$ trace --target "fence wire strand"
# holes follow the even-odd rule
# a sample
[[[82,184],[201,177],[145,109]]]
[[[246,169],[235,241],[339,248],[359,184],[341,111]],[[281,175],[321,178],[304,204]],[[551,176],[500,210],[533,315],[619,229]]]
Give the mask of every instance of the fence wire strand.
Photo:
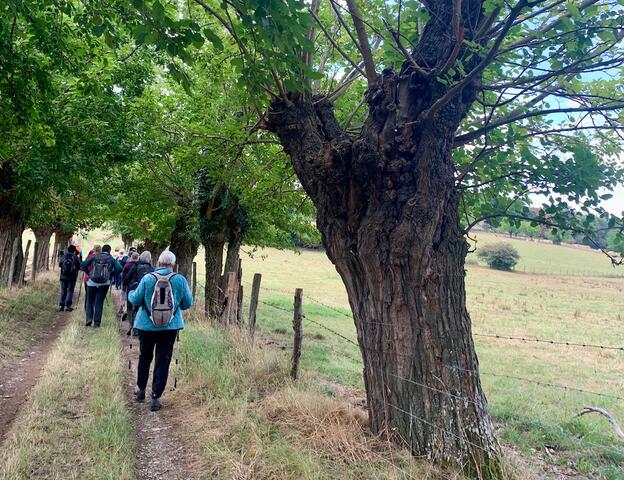
[[[508,335],[473,332],[473,336],[477,337],[501,339],[505,340],[518,341],[529,343],[538,343],[565,346],[606,350],[620,351],[624,352],[624,347],[596,344],[592,343],[568,341],[560,340],[544,339],[536,337],[528,337]],[[346,318],[353,320],[353,315],[343,312],[339,307],[328,304],[316,298],[306,295],[305,298],[317,304],[337,313]],[[288,292],[281,290],[262,286],[261,289],[267,291],[284,295],[293,296],[292,292]],[[368,323],[382,325],[392,325],[392,323],[384,322],[377,322],[373,321]]]

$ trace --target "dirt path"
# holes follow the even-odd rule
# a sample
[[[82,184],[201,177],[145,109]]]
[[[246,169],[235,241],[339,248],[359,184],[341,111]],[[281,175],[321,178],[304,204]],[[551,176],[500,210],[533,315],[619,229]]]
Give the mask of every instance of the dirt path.
[[[60,312],[55,318],[47,332],[42,333],[36,342],[23,357],[16,362],[0,370],[0,444],[1,446],[21,405],[25,402],[32,387],[36,384],[47,357],[63,329],[69,322],[72,316],[69,312]]]
[[[138,480],[190,480],[200,478],[189,467],[194,463],[189,449],[185,447],[176,428],[175,410],[167,405],[167,394],[172,385],[168,385],[163,397],[163,409],[158,412],[150,412],[149,407],[149,398],[151,378],[146,391],[147,397],[145,402],[139,403],[134,401],[133,393],[136,382],[136,370],[138,361],[139,345],[137,337],[128,337],[126,333],[129,325],[125,322],[120,322],[119,329],[124,350],[123,357],[125,367],[124,384],[132,415],[136,442],[136,463]],[[120,297],[114,295],[116,307]],[[169,380],[173,382],[172,370]]]

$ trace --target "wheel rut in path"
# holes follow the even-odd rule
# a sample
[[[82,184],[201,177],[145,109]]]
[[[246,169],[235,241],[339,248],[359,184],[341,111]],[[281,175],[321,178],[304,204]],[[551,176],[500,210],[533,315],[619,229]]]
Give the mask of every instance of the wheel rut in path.
[[[151,371],[146,393],[146,401],[141,403],[135,401],[133,394],[136,382],[139,347],[138,337],[130,337],[126,335],[128,324],[124,322],[119,322],[119,331],[122,338],[123,352],[122,359],[125,372],[124,377],[124,386],[130,407],[135,434],[135,461],[138,480],[194,480],[200,477],[189,467],[194,463],[190,451],[183,443],[182,436],[177,430],[176,411],[170,407],[170,385],[173,380],[173,360],[167,388],[163,396],[163,409],[158,412],[150,412],[149,407],[149,399],[151,384]],[[115,305],[118,309],[120,298],[115,294]]]
[[[37,381],[46,362],[46,358],[52,350],[57,339],[66,325],[71,321],[72,314],[68,312],[59,312],[52,322],[49,329],[41,333],[35,343],[22,358],[0,370],[0,445],[2,445],[20,408],[28,398],[28,394]]]

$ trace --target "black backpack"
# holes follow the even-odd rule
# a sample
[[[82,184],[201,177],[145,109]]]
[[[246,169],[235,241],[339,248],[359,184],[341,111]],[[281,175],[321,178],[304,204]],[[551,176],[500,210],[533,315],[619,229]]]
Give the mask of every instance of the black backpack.
[[[77,272],[76,264],[75,259],[75,254],[66,254],[62,259],[60,270],[62,277],[70,277]]]
[[[89,277],[94,283],[104,284],[111,280],[113,269],[113,258],[108,254],[102,253],[95,256],[91,265],[91,269]]]
[[[154,269],[150,263],[146,262],[137,262],[133,267],[134,273],[128,289],[130,291],[135,290],[144,276],[154,271]]]

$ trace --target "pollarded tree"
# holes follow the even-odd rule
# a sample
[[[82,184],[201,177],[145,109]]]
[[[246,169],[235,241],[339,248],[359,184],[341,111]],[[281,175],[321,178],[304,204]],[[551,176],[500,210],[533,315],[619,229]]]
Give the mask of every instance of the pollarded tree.
[[[292,160],[299,179],[317,207],[319,228],[328,254],[346,285],[362,352],[371,428],[375,433],[385,432],[420,455],[461,466],[484,477],[500,476],[500,453],[478,374],[478,366],[465,299],[464,261],[468,247],[464,235],[480,219],[505,217],[513,204],[527,204],[530,193],[554,192],[536,221],[558,228],[587,231],[590,226],[579,219],[566,223],[571,213],[585,209],[607,216],[600,208],[600,187],[611,187],[622,175],[612,155],[621,149],[616,137],[623,98],[621,84],[611,78],[623,67],[621,6],[614,0],[561,1],[557,0],[429,0],[387,3],[359,0],[302,2],[298,0],[209,2],[197,0],[193,2],[210,20],[206,39],[227,34],[240,49],[232,64],[252,91],[267,98],[266,127],[276,133]],[[361,77],[366,83],[360,103],[368,108],[360,125],[351,125],[357,113],[341,116],[338,98]],[[134,2],[143,15],[175,27],[160,0]],[[197,13],[188,8],[168,14],[177,18],[190,13],[180,26],[200,36]],[[149,39],[172,51],[178,37],[169,31]],[[608,155],[595,155],[590,147],[599,148]]]

